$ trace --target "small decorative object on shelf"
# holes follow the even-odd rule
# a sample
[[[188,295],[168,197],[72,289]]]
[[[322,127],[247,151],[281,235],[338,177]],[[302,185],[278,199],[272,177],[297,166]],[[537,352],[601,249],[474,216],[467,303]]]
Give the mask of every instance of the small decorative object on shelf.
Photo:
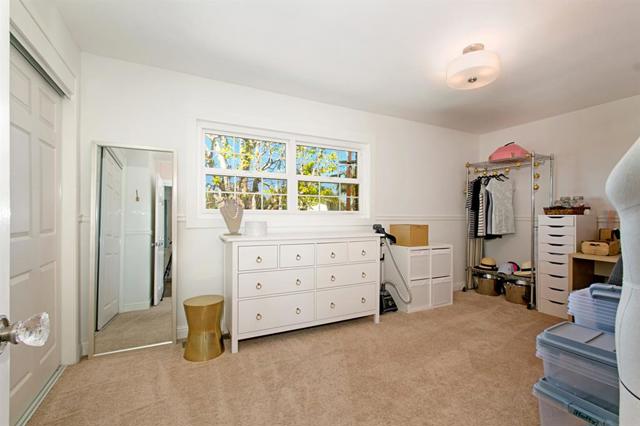
[[[227,235],[240,235],[239,230],[241,225],[243,212],[243,206],[241,202],[237,200],[233,199],[229,199],[224,201],[223,205],[220,208],[220,212],[224,219],[229,232]]]
[[[546,215],[582,215],[590,213],[590,207],[584,203],[584,196],[562,196],[559,200],[555,200],[552,206],[543,208]]]

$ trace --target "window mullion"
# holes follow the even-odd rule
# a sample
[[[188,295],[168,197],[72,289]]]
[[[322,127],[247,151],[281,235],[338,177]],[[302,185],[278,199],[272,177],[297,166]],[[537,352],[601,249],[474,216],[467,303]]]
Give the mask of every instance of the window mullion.
[[[287,166],[286,170],[287,174],[287,210],[292,212],[297,211],[298,197],[296,163],[296,149],[297,143],[295,138],[291,138],[287,145]]]

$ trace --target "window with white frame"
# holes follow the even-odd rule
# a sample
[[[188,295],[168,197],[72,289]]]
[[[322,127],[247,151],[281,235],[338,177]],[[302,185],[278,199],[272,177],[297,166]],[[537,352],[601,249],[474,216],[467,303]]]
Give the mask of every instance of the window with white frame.
[[[327,143],[294,138],[250,137],[223,131],[204,130],[202,151],[204,190],[204,207],[206,211],[218,209],[226,199],[239,199],[247,210],[274,210],[332,212],[359,212],[361,208],[361,166],[362,156],[360,150],[352,144]]]

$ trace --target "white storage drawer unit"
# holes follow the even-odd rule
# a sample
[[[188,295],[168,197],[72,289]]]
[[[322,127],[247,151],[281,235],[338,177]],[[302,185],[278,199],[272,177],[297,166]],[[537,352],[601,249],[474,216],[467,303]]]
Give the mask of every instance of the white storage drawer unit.
[[[220,236],[225,245],[224,256],[225,311],[224,316],[225,327],[231,335],[232,354],[237,352],[239,340],[364,316],[373,316],[375,322],[379,322],[380,251],[380,235],[369,233],[347,233],[340,235],[278,235],[258,237],[238,236]]]
[[[413,298],[410,304],[404,303],[395,289],[389,286],[387,288],[401,311],[409,313],[451,304],[453,296],[453,249],[451,245],[444,244],[419,247],[408,247],[392,245],[391,249],[401,271],[410,286]],[[407,296],[401,280],[387,252],[385,253],[384,272],[384,279],[397,285],[405,300]]]
[[[569,285],[568,280],[569,273],[568,254],[578,251],[582,241],[595,238],[597,225],[595,215],[539,215],[538,219],[537,254],[537,307],[540,312],[564,318],[568,317],[567,306]]]

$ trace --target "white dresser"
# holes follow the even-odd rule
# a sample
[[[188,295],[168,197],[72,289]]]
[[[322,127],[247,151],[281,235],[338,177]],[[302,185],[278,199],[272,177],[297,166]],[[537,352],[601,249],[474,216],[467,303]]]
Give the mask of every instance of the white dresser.
[[[408,247],[392,245],[391,250],[401,272],[407,281],[411,290],[413,299],[410,304],[404,303],[398,296],[397,291],[390,286],[385,287],[392,295],[400,311],[409,313],[452,304],[453,272],[453,246],[448,244],[441,244],[418,247]],[[406,300],[406,291],[389,255],[385,249],[384,274],[384,281],[390,281],[398,287]]]
[[[538,220],[537,295],[537,305],[539,312],[567,319],[568,314],[567,310],[568,292],[569,285],[568,280],[569,273],[568,254],[579,251],[581,242],[595,238],[597,225],[597,219],[595,215],[539,215]]]
[[[379,322],[380,246],[380,235],[371,233],[344,233],[337,235],[319,234],[273,235],[261,237],[235,236],[220,236],[224,244],[225,324],[231,335],[232,353],[237,352],[239,340],[364,316],[372,315],[375,322]]]

